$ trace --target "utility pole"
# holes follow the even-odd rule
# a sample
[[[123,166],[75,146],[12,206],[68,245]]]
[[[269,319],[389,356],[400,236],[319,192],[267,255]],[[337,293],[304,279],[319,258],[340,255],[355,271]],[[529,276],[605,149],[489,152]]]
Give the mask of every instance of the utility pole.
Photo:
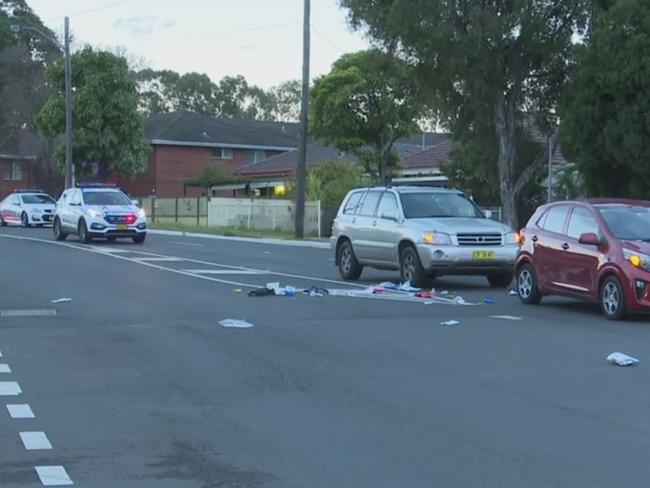
[[[72,160],[72,104],[71,81],[70,37],[69,32],[69,18],[65,16],[64,23],[64,29],[65,83],[65,114],[66,136],[65,176],[65,187],[70,189],[74,184],[74,174]]]
[[[551,203],[553,198],[553,171],[552,164],[553,156],[555,145],[555,134],[551,134],[548,139],[548,170],[547,193],[547,203]]]
[[[310,78],[309,74],[310,54],[310,0],[304,0],[303,39],[302,91],[302,95],[300,117],[300,138],[298,152],[298,161],[296,175],[297,185],[296,200],[295,223],[295,238],[304,238],[304,225],[306,189],[306,151],[307,143],[308,121],[309,86]]]

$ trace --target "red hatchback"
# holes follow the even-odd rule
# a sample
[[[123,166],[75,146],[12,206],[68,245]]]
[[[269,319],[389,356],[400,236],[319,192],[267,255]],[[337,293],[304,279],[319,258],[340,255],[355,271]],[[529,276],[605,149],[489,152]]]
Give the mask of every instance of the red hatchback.
[[[517,291],[522,302],[526,304],[538,304],[544,295],[562,295],[599,303],[606,317],[615,320],[623,318],[628,311],[650,311],[650,201],[611,199],[595,199],[582,201],[563,201],[549,204],[539,207],[521,233],[521,245],[516,264]]]

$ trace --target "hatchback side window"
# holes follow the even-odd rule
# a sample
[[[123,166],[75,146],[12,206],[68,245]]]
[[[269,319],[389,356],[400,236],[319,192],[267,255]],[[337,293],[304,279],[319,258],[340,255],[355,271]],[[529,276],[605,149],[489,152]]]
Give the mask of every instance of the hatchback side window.
[[[548,231],[560,234],[564,234],[564,227],[570,207],[566,205],[561,205],[553,207],[547,212],[547,216],[543,222],[543,228]]]
[[[595,219],[588,210],[579,207],[575,207],[571,215],[567,232],[568,236],[578,240],[581,235],[587,233],[592,233],[598,235],[600,235],[598,224]]]
[[[376,208],[382,193],[378,191],[369,191],[364,199],[358,214],[365,216],[374,216]]]
[[[363,193],[362,190],[351,194],[349,198],[344,207],[343,212],[345,214],[356,214],[360,204]]]
[[[397,219],[398,213],[397,202],[396,198],[394,194],[389,192],[383,194],[379,207],[377,214],[381,219],[385,215],[389,215],[393,216]]]

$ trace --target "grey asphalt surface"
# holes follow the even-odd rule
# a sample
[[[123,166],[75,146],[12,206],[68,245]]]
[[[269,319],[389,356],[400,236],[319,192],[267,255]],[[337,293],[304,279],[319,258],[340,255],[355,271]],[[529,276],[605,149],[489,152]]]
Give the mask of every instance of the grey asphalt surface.
[[[49,229],[0,229],[0,310],[56,308],[57,317],[0,317],[0,362],[10,365],[11,373],[0,373],[0,381],[18,381],[23,393],[18,396],[0,396],[0,487],[41,487],[34,466],[63,465],[77,487],[286,488],[379,487],[647,487],[650,476],[650,321],[643,316],[620,324],[604,320],[595,306],[550,297],[537,307],[526,307],[502,290],[490,289],[482,279],[445,279],[435,284],[477,302],[487,295],[496,299],[496,304],[475,306],[429,305],[340,297],[248,298],[245,287],[183,274],[186,269],[228,270],[227,266],[243,266],[269,274],[212,274],[211,278],[253,286],[276,280],[289,285],[345,287],[325,280],[339,281],[330,253],[324,250],[150,234],[145,245],[96,243],[101,252],[89,252],[71,236],[65,245],[54,244]],[[45,431],[53,450],[25,451],[18,432]],[[607,364],[605,357],[616,350],[642,359],[636,368],[620,368]],[[5,404],[30,404],[36,419],[11,419]],[[251,329],[226,329],[217,324],[224,318],[244,319],[256,325]],[[374,271],[361,276],[365,283],[397,278],[394,273]],[[72,303],[51,305],[51,299],[70,296]],[[441,327],[441,320],[459,319],[458,327]],[[522,321],[494,319],[491,315],[520,316]],[[173,261],[136,260],[162,256],[180,259]]]

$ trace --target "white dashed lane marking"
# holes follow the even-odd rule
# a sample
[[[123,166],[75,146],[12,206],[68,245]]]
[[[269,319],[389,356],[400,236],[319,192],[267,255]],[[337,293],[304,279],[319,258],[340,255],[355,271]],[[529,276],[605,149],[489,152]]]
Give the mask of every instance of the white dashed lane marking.
[[[0,382],[0,396],[15,396],[21,394],[22,390],[17,382]]]
[[[52,446],[44,432],[36,431],[38,432],[20,432],[19,434],[22,441],[26,450],[48,450],[52,449]]]
[[[163,257],[138,257],[130,258],[135,261],[154,262],[173,262],[184,261],[184,259],[171,256],[167,256]]]
[[[197,274],[225,275],[251,275],[270,274],[266,271],[257,270],[241,269],[225,269],[227,270],[219,269],[184,269],[183,271],[188,273]]]
[[[43,486],[63,486],[74,485],[63,466],[36,466],[35,469]]]
[[[36,418],[29,404],[7,404],[6,407],[12,419],[21,419]]]
[[[11,373],[11,369],[10,369],[9,365],[0,363],[0,373]]]
[[[0,317],[6,317],[4,318],[13,317],[47,317],[56,316],[57,314],[56,309],[14,309],[12,310],[4,310],[0,311]]]

